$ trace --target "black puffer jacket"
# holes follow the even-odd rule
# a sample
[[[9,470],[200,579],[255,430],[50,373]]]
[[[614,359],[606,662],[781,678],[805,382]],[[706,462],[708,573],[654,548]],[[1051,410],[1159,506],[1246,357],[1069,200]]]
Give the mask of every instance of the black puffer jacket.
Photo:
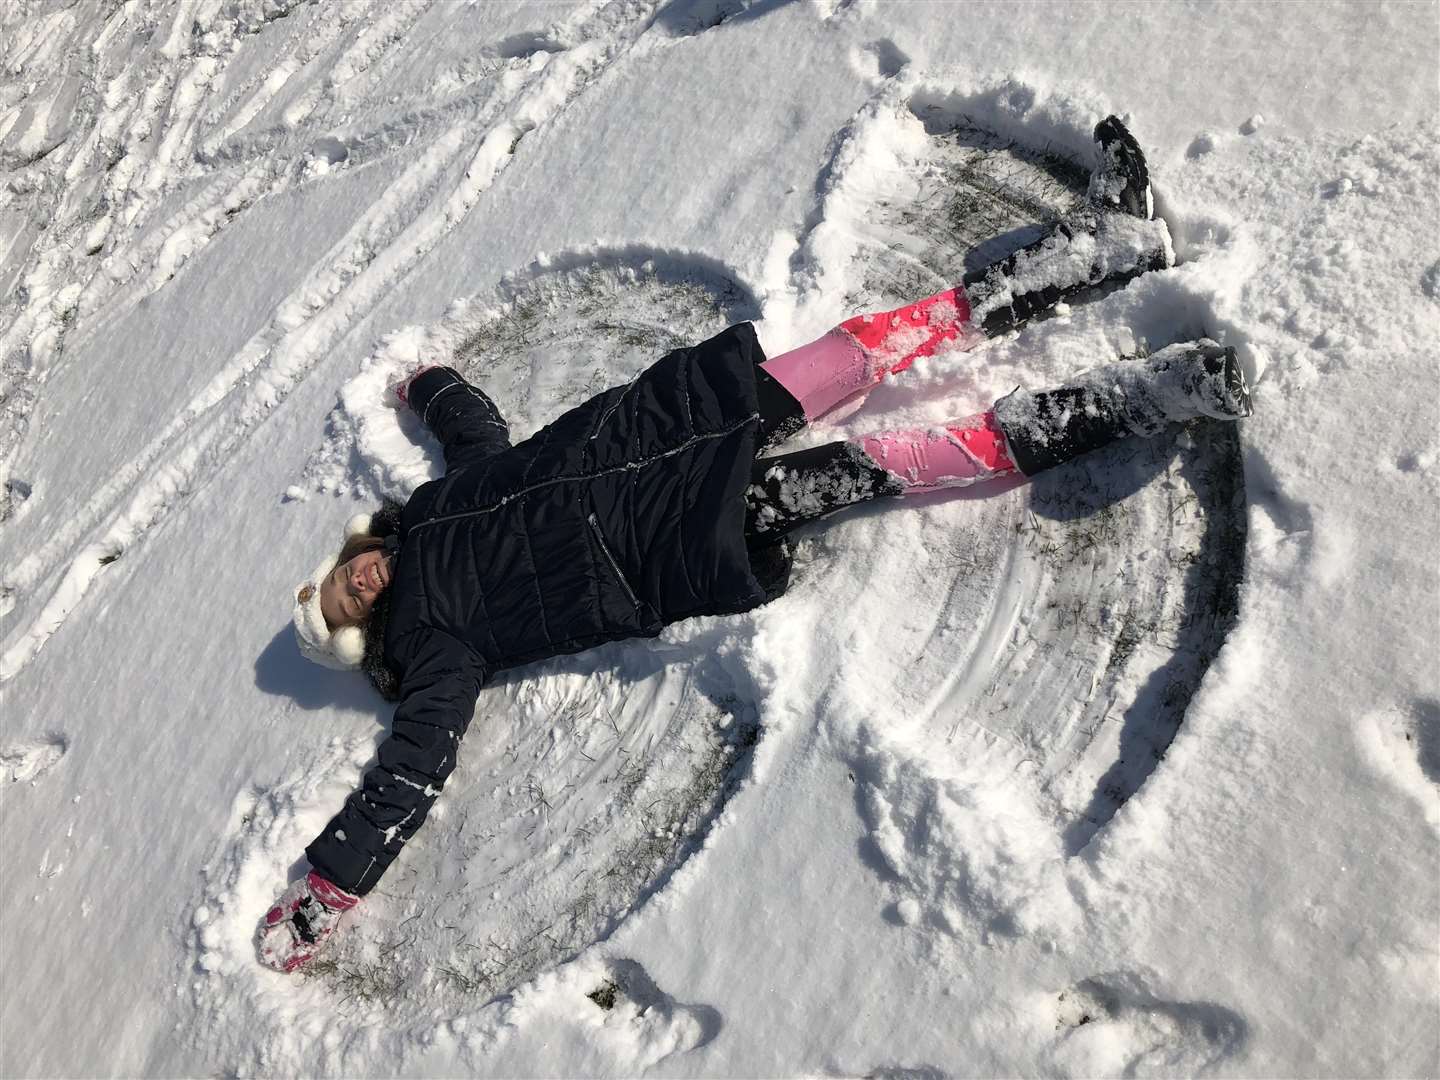
[[[307,852],[312,866],[339,886],[358,895],[368,892],[421,823],[455,764],[457,751],[486,678],[502,669],[623,638],[654,635],[667,624],[687,617],[747,611],[784,587],[758,580],[745,545],[743,494],[756,452],[758,420],[754,367],[764,359],[751,325],[740,324],[695,347],[669,353],[630,384],[603,392],[513,447],[494,403],[448,368],[434,369],[413,382],[409,401],[444,444],[447,474],[418,488],[399,517],[398,554],[386,606],[383,662],[398,682],[399,704],[376,765]]]

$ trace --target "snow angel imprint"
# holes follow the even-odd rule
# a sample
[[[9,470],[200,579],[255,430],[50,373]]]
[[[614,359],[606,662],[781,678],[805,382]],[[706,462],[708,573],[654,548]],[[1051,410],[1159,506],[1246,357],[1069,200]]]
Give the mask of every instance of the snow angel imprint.
[[[444,449],[446,475],[419,487],[407,503],[350,519],[340,550],[323,561],[294,594],[294,626],[303,655],[330,667],[362,670],[397,709],[375,765],[306,852],[311,870],[287,889],[261,922],[258,953],[266,964],[290,972],[312,957],[346,912],[371,890],[423,822],[452,769],[482,686],[503,669],[627,638],[651,636],[678,619],[743,612],[784,593],[790,569],[789,535],[798,527],[857,503],[1035,474],[1115,441],[1202,416],[1229,421],[1250,415],[1249,394],[1234,351],[1207,339],[1174,344],[1144,359],[1107,364],[1056,390],[1013,392],[983,413],[912,430],[883,431],[790,453],[772,453],[779,443],[847,400],[941,349],[968,349],[1100,281],[1125,280],[1173,262],[1166,225],[1153,217],[1145,157],[1128,131],[1112,116],[1094,129],[1098,160],[1085,209],[1056,224],[1038,241],[938,294],[898,309],[848,319],[813,343],[767,358],[748,322],[663,357],[630,384],[602,392],[515,445],[494,402],[448,366],[423,367],[392,389],[434,432]]]

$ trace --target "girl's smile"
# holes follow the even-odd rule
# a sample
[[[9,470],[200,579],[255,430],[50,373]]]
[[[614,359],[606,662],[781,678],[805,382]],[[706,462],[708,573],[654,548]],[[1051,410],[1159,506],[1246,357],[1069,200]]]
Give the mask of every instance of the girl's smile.
[[[360,553],[346,563],[336,566],[321,584],[321,610],[328,626],[333,631],[343,626],[360,624],[367,619],[376,600],[390,582],[391,570],[389,561],[379,549]]]

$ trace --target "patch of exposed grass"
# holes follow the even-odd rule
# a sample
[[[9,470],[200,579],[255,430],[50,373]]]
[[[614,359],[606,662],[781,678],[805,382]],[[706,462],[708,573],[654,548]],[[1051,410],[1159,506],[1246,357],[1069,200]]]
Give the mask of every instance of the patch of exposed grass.
[[[620,987],[617,982],[612,979],[607,979],[596,989],[585,995],[600,1008],[607,1011],[613,1009],[616,1004]]]

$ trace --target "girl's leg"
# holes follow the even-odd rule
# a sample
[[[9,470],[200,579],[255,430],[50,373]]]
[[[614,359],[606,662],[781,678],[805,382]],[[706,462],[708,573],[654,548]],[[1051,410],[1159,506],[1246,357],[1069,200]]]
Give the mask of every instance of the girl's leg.
[[[785,440],[805,426],[806,417],[798,400],[761,366],[756,368],[756,386],[760,419],[758,443],[758,452],[762,452]]]
[[[1073,385],[1039,393],[1014,392],[986,413],[926,428],[883,432],[774,457],[757,459],[747,495],[746,531],[754,547],[769,544],[794,528],[848,506],[885,496],[904,495],[965,486],[1017,475],[1028,477],[1129,435],[1155,433],[1167,423],[1205,416],[1232,421],[1251,414],[1248,392],[1233,349],[1203,340],[1171,346],[1148,358],[1107,365],[1083,374]]]
[[[1249,390],[1234,349],[1207,339],[1173,344],[1146,358],[1104,365],[1081,374],[1071,385],[1034,394],[1019,389],[996,403],[993,412],[1017,468],[1028,477],[1131,434],[1153,435],[1169,424],[1204,417],[1233,421],[1252,415]]]
[[[753,467],[751,483],[746,492],[745,534],[752,550],[762,550],[781,540],[791,530],[841,509],[887,495],[902,495],[905,489],[898,479],[876,464],[860,448],[849,442],[834,442],[770,458],[757,458]]]
[[[852,317],[811,343],[764,361],[761,367],[798,401],[806,421],[821,417],[855,394],[867,392],[883,379],[908,369],[916,360],[948,349],[969,350],[992,336],[1009,331],[1075,293],[1105,281],[1120,282],[1171,263],[1169,239],[1164,223],[1101,213],[1060,223],[1038,242],[981,271],[968,274],[964,283],[896,310]]]
[[[814,342],[764,361],[760,366],[798,402],[806,421],[817,419],[856,393],[867,392],[887,376],[907,369],[920,357],[932,355],[943,347],[971,348],[985,338],[971,326],[969,302],[963,287],[958,286],[893,311],[858,316],[848,319]]]
[[[1092,178],[1090,208],[1052,228],[1037,241],[990,266],[966,275],[963,283],[902,308],[848,319],[817,340],[766,361],[760,366],[797,401],[806,421],[822,416],[853,395],[869,391],[878,382],[943,349],[971,349],[992,335],[1008,331],[1070,295],[1104,281],[1124,281],[1174,261],[1165,222],[1151,219],[1148,175],[1140,147],[1113,116],[1097,126],[1095,133],[1099,165]]]

